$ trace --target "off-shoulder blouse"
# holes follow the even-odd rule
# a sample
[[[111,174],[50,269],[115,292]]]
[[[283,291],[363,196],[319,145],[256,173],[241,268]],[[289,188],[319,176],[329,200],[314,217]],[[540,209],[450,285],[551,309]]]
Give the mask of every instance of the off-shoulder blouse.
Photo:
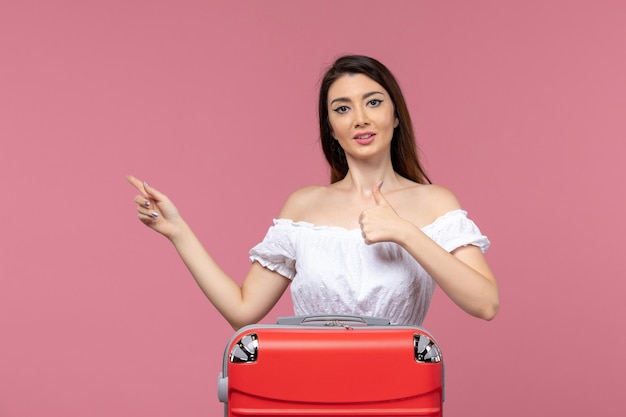
[[[400,246],[391,242],[382,242],[369,245],[364,242],[360,229],[347,229],[335,226],[321,226],[301,221],[297,222],[287,219],[274,219],[263,241],[250,250],[250,260],[278,273],[292,280],[291,289],[295,315],[343,314],[389,318],[392,324],[421,325],[428,309],[436,285],[431,277],[413,257]],[[467,217],[467,212],[460,209],[446,213],[421,230],[444,249],[449,252],[466,245],[475,245],[485,252],[490,244],[488,238],[482,234],[474,222]]]

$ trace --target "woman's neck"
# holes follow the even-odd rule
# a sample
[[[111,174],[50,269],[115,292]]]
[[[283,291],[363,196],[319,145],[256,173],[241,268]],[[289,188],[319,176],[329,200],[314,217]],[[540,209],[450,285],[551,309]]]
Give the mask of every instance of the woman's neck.
[[[359,167],[351,167],[345,177],[336,184],[346,191],[350,192],[365,198],[371,198],[373,188],[382,181],[385,185],[385,189],[390,190],[397,189],[400,185],[401,178],[390,166],[373,170],[371,169],[359,169]]]

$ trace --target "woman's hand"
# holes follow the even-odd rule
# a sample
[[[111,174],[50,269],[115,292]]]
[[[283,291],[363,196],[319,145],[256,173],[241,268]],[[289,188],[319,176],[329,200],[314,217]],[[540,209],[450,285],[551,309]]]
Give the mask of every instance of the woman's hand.
[[[160,233],[169,239],[172,240],[184,222],[177,209],[167,196],[163,194],[154,188],[132,176],[128,175],[126,178],[141,194],[135,196],[134,200],[137,205],[138,218],[147,226]]]
[[[365,243],[369,244],[388,241],[397,243],[402,233],[407,227],[407,221],[401,218],[384,197],[381,191],[382,181],[373,187],[372,194],[377,206],[364,210],[359,217],[359,223]]]

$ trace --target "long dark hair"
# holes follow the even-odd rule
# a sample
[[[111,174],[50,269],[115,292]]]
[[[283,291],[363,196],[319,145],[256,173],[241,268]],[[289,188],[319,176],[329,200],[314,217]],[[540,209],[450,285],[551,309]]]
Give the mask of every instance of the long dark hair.
[[[400,88],[394,76],[382,63],[370,57],[358,55],[346,55],[337,59],[326,72],[321,82],[319,98],[319,115],[320,139],[323,151],[330,168],[330,182],[334,183],[344,178],[348,171],[348,166],[344,151],[333,137],[328,115],[328,90],[337,79],[346,74],[364,74],[382,86],[390,95],[399,123],[394,130],[391,145],[391,158],[394,171],[404,177],[421,184],[430,184],[430,180],[419,162],[414,132],[407,106]]]

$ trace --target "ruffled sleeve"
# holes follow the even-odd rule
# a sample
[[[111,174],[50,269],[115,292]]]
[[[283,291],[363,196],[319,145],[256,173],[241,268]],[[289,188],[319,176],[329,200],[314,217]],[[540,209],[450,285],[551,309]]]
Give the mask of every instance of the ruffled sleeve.
[[[483,235],[474,222],[467,217],[467,212],[459,209],[447,213],[437,219],[431,224],[421,229],[445,250],[451,252],[460,247],[470,245],[478,246],[484,254],[490,245],[490,241],[488,240],[487,236]]]
[[[293,279],[296,273],[295,260],[295,245],[297,228],[292,227],[290,222],[283,219],[274,219],[274,225],[270,227],[262,242],[253,247],[249,252],[250,262],[259,262],[262,266],[278,273],[289,279]]]

